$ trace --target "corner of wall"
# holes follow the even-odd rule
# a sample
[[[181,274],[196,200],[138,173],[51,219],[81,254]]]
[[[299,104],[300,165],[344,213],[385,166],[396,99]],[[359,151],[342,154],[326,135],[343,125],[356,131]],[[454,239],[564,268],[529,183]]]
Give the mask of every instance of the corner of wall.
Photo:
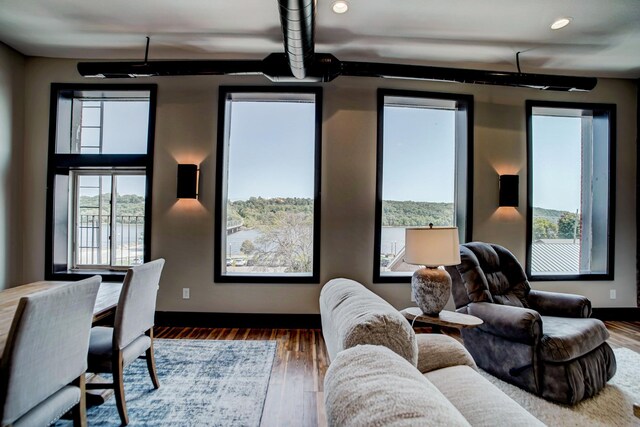
[[[0,42],[0,205],[4,208],[0,209],[0,290],[20,284],[22,280],[23,271],[22,218],[23,209],[22,196],[22,172],[24,168],[24,136],[25,118],[24,103],[25,81],[24,77],[25,69],[25,57],[20,53],[5,45]]]

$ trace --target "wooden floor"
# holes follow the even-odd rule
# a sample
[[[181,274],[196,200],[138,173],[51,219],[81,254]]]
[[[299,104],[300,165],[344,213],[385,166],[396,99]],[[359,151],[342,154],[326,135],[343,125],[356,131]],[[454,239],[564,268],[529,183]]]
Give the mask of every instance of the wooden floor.
[[[320,329],[229,329],[162,327],[156,327],[154,333],[157,338],[237,340],[277,340],[277,348],[261,422],[261,426],[326,426],[324,407],[323,383],[328,361],[325,344]],[[609,342],[614,348],[626,347],[640,353],[640,322],[607,321],[606,323],[611,335]],[[459,339],[458,331],[445,329],[444,332]],[[417,332],[430,332],[429,328],[419,328]]]

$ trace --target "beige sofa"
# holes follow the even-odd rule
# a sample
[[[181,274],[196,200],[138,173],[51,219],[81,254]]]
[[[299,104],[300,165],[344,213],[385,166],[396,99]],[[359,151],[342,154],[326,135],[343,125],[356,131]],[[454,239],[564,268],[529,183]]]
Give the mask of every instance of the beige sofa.
[[[472,358],[463,346],[450,336],[431,334],[415,334],[407,320],[392,306],[359,283],[348,279],[335,279],[328,282],[321,291],[320,300],[323,333],[331,363],[326,373],[324,392],[328,423],[332,426],[412,426],[416,425],[469,426],[539,426],[544,425],[479,374]]]

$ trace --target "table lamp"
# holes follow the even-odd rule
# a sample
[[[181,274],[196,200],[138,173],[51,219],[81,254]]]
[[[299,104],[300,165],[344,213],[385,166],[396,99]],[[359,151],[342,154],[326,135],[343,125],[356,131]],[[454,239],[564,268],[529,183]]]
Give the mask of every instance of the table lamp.
[[[412,296],[424,314],[437,316],[447,303],[451,293],[451,276],[443,269],[437,267],[442,266],[448,266],[460,264],[458,229],[454,227],[434,227],[431,223],[428,228],[406,228],[405,233],[405,253],[404,262],[417,265],[424,265],[426,268],[421,268],[414,272],[411,282],[412,288]]]

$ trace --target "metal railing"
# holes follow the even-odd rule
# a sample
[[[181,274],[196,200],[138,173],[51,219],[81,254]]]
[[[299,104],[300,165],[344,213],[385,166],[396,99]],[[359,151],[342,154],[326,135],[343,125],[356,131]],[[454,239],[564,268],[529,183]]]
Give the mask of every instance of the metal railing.
[[[107,266],[122,267],[142,264],[144,255],[144,216],[130,215],[119,215],[115,217],[114,231],[115,237],[111,235],[112,230],[111,223],[111,215],[80,215],[76,232],[76,266],[80,267],[95,266]]]

